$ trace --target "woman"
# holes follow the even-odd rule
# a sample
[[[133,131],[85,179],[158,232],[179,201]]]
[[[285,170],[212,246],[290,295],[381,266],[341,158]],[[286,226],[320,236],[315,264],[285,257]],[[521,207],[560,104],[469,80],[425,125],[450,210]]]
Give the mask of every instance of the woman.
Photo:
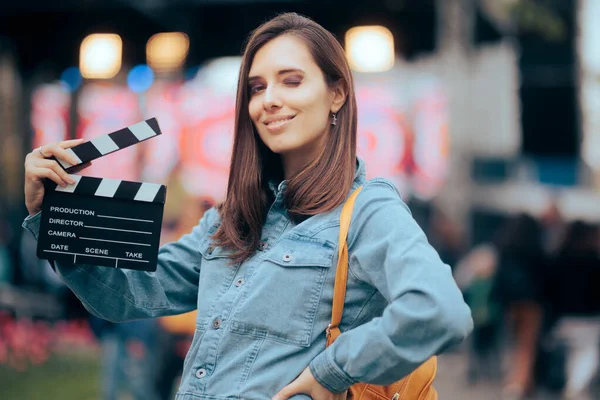
[[[261,25],[250,37],[243,56],[238,85],[234,142],[227,196],[223,204],[207,212],[191,234],[161,248],[155,274],[81,265],[56,265],[57,271],[92,313],[109,320],[118,321],[182,313],[198,307],[197,329],[184,366],[178,399],[250,398],[343,399],[347,388],[357,381],[387,384],[406,376],[427,359],[462,341],[472,329],[471,315],[449,271],[427,241],[392,184],[380,178],[366,182],[364,164],[356,158],[357,113],[352,77],[341,46],[331,34],[308,18],[285,13]],[[345,198],[361,184],[364,188],[357,200],[348,239],[350,259],[347,293],[341,329],[344,333],[327,350],[325,332],[330,321],[340,212]],[[70,179],[48,156],[69,159],[64,149],[79,143],[69,141],[44,146],[28,155],[26,163],[26,203],[31,215],[24,224],[35,236],[40,228],[37,213],[43,196],[42,177],[65,185]]]
[[[511,350],[511,366],[504,382],[504,399],[524,399],[535,390],[534,369],[543,317],[542,296],[544,269],[544,260],[541,243],[541,225],[532,217],[525,214],[519,214],[508,220],[496,239],[496,246],[499,257],[492,296],[493,300],[498,302],[502,308],[514,343]]]

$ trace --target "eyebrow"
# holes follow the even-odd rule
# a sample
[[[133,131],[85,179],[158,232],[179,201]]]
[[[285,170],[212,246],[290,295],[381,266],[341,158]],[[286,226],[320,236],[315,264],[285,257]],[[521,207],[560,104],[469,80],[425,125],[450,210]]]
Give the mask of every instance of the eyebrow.
[[[279,71],[278,71],[277,75],[283,75],[289,73],[296,72],[305,73],[305,71],[299,68],[287,68]],[[249,83],[260,78],[260,76],[251,76],[247,78]]]

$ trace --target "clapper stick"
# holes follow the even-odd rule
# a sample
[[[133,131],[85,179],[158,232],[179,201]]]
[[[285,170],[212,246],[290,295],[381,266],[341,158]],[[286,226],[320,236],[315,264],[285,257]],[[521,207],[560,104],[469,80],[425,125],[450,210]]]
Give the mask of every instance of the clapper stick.
[[[149,271],[156,270],[164,206],[166,198],[166,186],[154,183],[134,182],[75,175],[70,174],[75,183],[62,188],[50,180],[44,180],[45,192],[42,207],[37,254],[39,258],[53,261]],[[162,134],[155,117],[111,133],[97,137],[87,142],[66,150],[79,161],[74,165],[61,160],[57,160],[67,172],[76,170],[78,166]]]
[[[151,118],[146,120],[105,135],[99,136],[89,141],[65,150],[78,160],[78,164],[72,164],[66,161],[58,159],[59,164],[68,171],[77,166],[91,161],[117,151],[139,143],[162,134],[156,118]]]

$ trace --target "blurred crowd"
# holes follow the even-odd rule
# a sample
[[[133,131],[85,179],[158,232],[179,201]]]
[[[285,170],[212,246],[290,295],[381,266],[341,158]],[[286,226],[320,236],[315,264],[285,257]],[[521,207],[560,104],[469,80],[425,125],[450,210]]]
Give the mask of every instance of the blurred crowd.
[[[525,213],[509,217],[492,239],[471,249],[455,264],[455,276],[473,313],[475,328],[470,341],[468,375],[466,379],[472,384],[482,380],[496,380],[502,382],[506,399],[523,399],[541,388],[562,393],[567,399],[584,399],[589,396],[597,380],[600,343],[600,226],[582,221],[564,221],[556,204],[551,204],[539,219]]]

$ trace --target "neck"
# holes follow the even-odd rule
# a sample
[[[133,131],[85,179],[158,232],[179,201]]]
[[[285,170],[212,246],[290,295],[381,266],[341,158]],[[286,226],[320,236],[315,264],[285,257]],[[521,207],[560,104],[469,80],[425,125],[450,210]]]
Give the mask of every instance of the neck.
[[[308,165],[319,156],[320,152],[324,149],[328,135],[323,135],[318,141],[302,148],[286,154],[281,154],[282,165],[284,172],[284,179],[287,180],[304,169]]]
[[[307,163],[304,157],[295,157],[291,155],[282,157],[282,161],[284,172],[284,179],[289,180],[293,176],[301,171],[307,164]]]

